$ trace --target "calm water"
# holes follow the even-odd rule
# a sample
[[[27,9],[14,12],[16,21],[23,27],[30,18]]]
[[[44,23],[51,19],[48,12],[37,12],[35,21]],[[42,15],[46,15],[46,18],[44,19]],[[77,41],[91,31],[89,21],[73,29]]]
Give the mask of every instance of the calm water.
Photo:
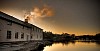
[[[96,42],[65,42],[63,43],[53,43],[52,45],[44,47],[44,50],[42,51],[100,51],[100,43]]]

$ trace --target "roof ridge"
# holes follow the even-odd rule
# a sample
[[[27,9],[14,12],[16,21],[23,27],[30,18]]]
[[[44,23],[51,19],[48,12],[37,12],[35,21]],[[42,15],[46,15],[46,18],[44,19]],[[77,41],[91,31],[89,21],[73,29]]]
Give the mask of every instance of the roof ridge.
[[[3,13],[3,18],[19,23],[17,23],[30,27],[34,26],[37,27],[41,29],[40,27],[37,26],[30,23],[27,23],[19,19],[15,18],[14,16],[11,16],[11,15],[7,14],[5,12],[0,11],[1,15],[0,16],[2,16]],[[4,16],[7,16],[7,17],[4,17]],[[8,18],[8,17],[10,17]]]

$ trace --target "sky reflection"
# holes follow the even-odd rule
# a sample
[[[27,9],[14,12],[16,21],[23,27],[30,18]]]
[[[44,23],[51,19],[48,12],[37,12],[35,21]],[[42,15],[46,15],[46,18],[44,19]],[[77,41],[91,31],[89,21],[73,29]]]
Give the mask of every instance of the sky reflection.
[[[65,44],[59,43],[55,44],[57,43],[52,44],[52,46],[48,46],[44,47],[44,50],[42,51],[99,51],[100,49],[100,48],[96,43],[92,42],[91,43],[85,42],[75,42],[75,44],[71,43]]]

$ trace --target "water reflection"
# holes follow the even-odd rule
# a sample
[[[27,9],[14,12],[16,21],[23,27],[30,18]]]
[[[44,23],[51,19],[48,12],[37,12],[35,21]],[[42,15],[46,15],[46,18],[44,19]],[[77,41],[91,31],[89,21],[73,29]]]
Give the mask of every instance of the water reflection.
[[[68,41],[70,42],[67,41],[65,42],[55,42],[51,45],[53,46],[48,46],[44,47],[44,50],[42,51],[100,51],[100,42],[96,42],[86,41]]]

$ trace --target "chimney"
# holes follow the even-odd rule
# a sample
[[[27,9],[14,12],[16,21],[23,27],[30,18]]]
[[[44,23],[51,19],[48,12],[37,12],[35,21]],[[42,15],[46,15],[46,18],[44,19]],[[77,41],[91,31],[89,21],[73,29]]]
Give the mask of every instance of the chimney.
[[[25,20],[26,23],[28,23],[29,17],[26,17]]]
[[[25,22],[28,23],[28,19],[25,19]]]

